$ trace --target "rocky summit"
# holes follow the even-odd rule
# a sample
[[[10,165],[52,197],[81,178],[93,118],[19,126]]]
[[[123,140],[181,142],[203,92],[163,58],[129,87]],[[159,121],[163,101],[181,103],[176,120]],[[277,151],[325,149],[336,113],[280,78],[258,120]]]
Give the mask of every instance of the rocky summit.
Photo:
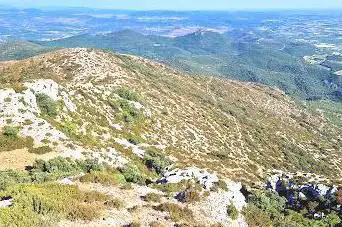
[[[0,184],[2,191],[0,195],[0,207],[7,207],[9,213],[0,212],[0,224],[5,225],[14,219],[15,213],[25,212],[29,218],[17,226],[44,226],[46,223],[61,226],[172,226],[176,224],[226,226],[270,226],[267,215],[260,214],[260,220],[250,220],[250,215],[256,207],[246,211],[251,193],[256,190],[265,189],[267,179],[277,178],[269,182],[272,186],[268,192],[279,192],[274,186],[281,176],[291,175],[291,180],[298,185],[326,185],[319,188],[334,188],[333,194],[339,193],[338,186],[342,179],[342,148],[341,128],[327,121],[321,111],[309,109],[293,100],[280,90],[255,83],[243,82],[198,75],[191,75],[157,62],[134,56],[116,54],[102,50],[78,48],[59,50],[23,60],[0,63],[0,155],[1,165]],[[305,195],[301,201],[308,201],[308,192],[297,191]],[[331,201],[336,204],[336,197],[332,196]],[[337,211],[341,208],[335,204],[333,208]],[[305,186],[296,186],[298,190]],[[253,198],[262,198],[255,194]],[[302,207],[296,204],[296,210]],[[284,220],[279,216],[279,223]]]

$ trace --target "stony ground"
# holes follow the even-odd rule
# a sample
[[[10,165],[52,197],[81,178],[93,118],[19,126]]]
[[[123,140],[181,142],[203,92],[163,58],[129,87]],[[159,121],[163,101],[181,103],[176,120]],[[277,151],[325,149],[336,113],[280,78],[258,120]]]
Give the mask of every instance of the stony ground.
[[[20,136],[33,138],[33,147],[49,146],[53,151],[40,157],[48,158],[58,155],[76,158],[94,158],[113,166],[123,166],[128,162],[144,155],[145,151],[152,148],[176,161],[175,168],[185,169],[194,166],[212,173],[216,176],[252,185],[262,183],[270,170],[279,170],[312,174],[312,180],[333,181],[341,181],[341,128],[330,126],[325,120],[324,115],[309,111],[298,105],[281,91],[256,84],[209,77],[186,75],[165,65],[137,57],[124,55],[117,55],[98,50],[86,49],[68,49],[46,54],[23,61],[0,63],[1,88],[0,93],[0,128],[9,125],[19,127]],[[110,210],[103,220],[95,223],[61,223],[61,226],[99,226],[128,224],[138,219],[144,226],[153,221],[159,220],[166,225],[172,225],[171,221],[165,218],[165,214],[152,209],[151,204],[147,204],[139,198],[153,189],[145,187],[137,187],[128,191],[118,188],[110,188],[99,185],[86,185],[79,183],[84,190],[95,189],[123,199],[125,206],[120,210]],[[242,203],[238,187],[232,183],[228,192],[211,193],[209,197],[199,203],[190,205],[199,222],[214,224],[220,222],[230,226],[244,226],[242,219],[233,222],[226,216],[226,205],[231,199],[240,210]],[[39,155],[22,150],[0,152],[0,160],[11,168],[24,168]],[[57,103],[58,114],[53,117],[42,114],[36,99],[38,94],[45,94]],[[121,88],[131,91],[139,96],[139,100],[126,100],[117,91]],[[136,206],[134,213],[127,211]],[[15,156],[15,161],[9,159]]]

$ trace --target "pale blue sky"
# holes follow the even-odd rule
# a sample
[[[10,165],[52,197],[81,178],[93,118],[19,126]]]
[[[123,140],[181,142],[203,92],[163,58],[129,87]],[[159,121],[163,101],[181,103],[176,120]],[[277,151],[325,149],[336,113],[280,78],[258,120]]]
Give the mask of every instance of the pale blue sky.
[[[18,7],[55,7],[53,6],[62,7],[81,7],[100,8],[123,9],[148,10],[158,9],[195,10],[224,10],[247,9],[306,9],[329,8],[342,8],[342,0],[0,0],[0,4],[6,4]]]

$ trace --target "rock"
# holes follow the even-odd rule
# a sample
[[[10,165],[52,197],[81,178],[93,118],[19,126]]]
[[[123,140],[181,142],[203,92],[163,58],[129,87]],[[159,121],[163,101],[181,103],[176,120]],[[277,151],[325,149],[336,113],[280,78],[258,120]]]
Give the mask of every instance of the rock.
[[[57,181],[57,182],[61,184],[67,185],[71,185],[75,184],[72,180],[71,178],[64,178]]]
[[[217,176],[208,172],[205,170],[200,169],[196,167],[189,167],[185,169],[175,169],[164,173],[164,177],[161,180],[161,182],[170,183],[178,183],[182,181],[183,180],[189,180],[193,179],[197,181],[198,181],[199,184],[203,185],[204,189],[205,189],[209,190],[214,184],[216,182],[219,180]]]
[[[126,148],[132,148],[133,153],[137,155],[138,157],[143,158],[145,153],[145,150],[141,149],[138,145],[133,144],[127,140],[126,139],[116,138],[115,137],[115,142],[116,142],[121,145],[125,147]]]
[[[13,205],[13,199],[9,197],[10,198],[4,198],[0,200],[0,208],[5,208],[9,207]]]
[[[63,91],[62,94],[65,105],[67,109],[71,112],[76,112],[77,109],[75,104],[71,101],[67,93]]]
[[[58,99],[58,94],[59,86],[55,81],[48,79],[41,79],[31,83],[24,83],[24,86],[28,88],[33,91],[34,94],[45,94],[55,101],[59,100]]]

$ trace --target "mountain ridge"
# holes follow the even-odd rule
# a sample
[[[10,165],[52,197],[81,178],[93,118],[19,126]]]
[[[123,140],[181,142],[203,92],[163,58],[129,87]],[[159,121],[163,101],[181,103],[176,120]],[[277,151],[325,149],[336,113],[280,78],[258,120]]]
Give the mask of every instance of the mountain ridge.
[[[1,64],[0,71],[3,87],[38,79],[52,79],[64,87],[65,92],[75,94],[69,97],[79,109],[91,100],[98,104],[98,108],[93,110],[103,122],[103,129],[113,137],[128,135],[138,137],[143,136],[145,141],[164,148],[164,153],[178,158],[183,165],[195,164],[201,167],[208,167],[232,179],[249,183],[263,178],[268,170],[277,169],[295,172],[310,172],[325,176],[332,181],[339,180],[339,144],[341,140],[338,129],[330,126],[324,119],[300,107],[282,92],[261,85],[211,77],[207,77],[186,75],[163,64],[130,55],[117,55],[99,50],[89,49],[64,49],[22,61]],[[142,124],[117,123],[126,125],[127,130],[123,135],[121,130],[112,129],[106,119],[113,117],[115,112],[107,103],[114,91],[122,86],[142,96],[143,103],[152,117]],[[73,118],[67,111],[64,117],[77,125],[78,131],[82,127],[76,120],[85,123],[81,113],[75,113]],[[49,123],[61,129],[65,122],[47,119]],[[95,118],[90,110],[96,106],[81,110]],[[97,143],[102,144],[101,134],[95,133]],[[75,137],[77,145],[84,142]],[[219,166],[211,165],[220,162]],[[101,96],[100,92],[108,95]],[[78,96],[84,98],[76,100]]]

